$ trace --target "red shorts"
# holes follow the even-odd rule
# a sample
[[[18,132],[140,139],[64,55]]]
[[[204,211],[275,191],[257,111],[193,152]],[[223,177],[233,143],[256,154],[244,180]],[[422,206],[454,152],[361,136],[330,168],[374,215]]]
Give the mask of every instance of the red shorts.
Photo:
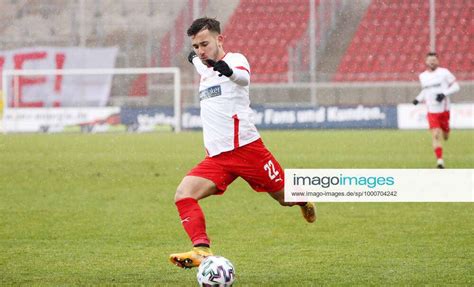
[[[279,163],[264,145],[261,138],[251,143],[240,147],[234,150],[222,153],[213,157],[207,157],[190,171],[187,176],[196,176],[208,179],[212,181],[216,184],[218,190],[218,194],[222,194],[226,189],[238,176],[242,177],[256,192],[276,192],[284,188],[284,172]]]
[[[450,114],[449,110],[441,113],[429,113],[427,114],[427,118],[429,123],[429,127],[430,129],[439,128],[443,130],[444,132],[449,133],[450,129],[449,124]]]

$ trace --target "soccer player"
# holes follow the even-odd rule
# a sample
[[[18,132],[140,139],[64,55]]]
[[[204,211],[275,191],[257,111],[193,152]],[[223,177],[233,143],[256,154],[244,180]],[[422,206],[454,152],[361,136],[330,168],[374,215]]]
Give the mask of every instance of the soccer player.
[[[449,122],[450,114],[450,96],[460,90],[459,84],[456,82],[456,78],[448,69],[440,67],[437,54],[433,52],[429,52],[426,57],[426,62],[427,70],[419,75],[419,79],[421,84],[422,90],[417,97],[413,101],[414,106],[421,102],[425,102],[428,112],[427,117],[432,136],[432,144],[437,160],[437,168],[444,168],[445,166],[443,158],[442,139],[447,140],[450,132]]]
[[[187,58],[194,66],[200,75],[199,95],[206,157],[183,178],[176,191],[175,202],[183,226],[193,245],[193,250],[183,253],[171,254],[169,258],[172,263],[183,268],[198,267],[203,258],[213,254],[210,248],[210,240],[206,232],[205,217],[197,201],[212,195],[224,193],[227,187],[238,177],[242,177],[256,192],[266,192],[283,206],[299,205],[306,221],[311,223],[316,220],[315,204],[309,202],[299,203],[284,202],[284,172],[279,163],[264,145],[256,128],[250,118],[252,113],[249,96],[250,66],[244,55],[237,53],[226,53],[223,48],[224,38],[220,30],[220,22],[211,18],[199,18],[194,21],[187,31],[187,35],[191,38],[193,50]]]

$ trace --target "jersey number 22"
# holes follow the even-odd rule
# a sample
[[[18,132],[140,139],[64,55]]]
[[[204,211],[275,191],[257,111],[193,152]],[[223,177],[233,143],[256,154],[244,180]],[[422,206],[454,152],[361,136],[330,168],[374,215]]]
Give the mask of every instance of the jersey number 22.
[[[265,169],[268,173],[269,178],[272,180],[276,178],[279,174],[279,171],[275,169],[275,167],[272,161],[273,160],[269,160],[264,166],[264,171]]]

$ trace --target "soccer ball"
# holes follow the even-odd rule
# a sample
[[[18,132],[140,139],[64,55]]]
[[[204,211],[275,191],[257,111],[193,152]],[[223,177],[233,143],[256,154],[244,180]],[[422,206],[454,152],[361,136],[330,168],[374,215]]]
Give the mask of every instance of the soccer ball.
[[[197,275],[197,279],[200,286],[218,286],[223,287],[232,286],[235,279],[235,270],[233,264],[227,259],[223,257],[219,256],[207,256],[201,263],[198,269]]]

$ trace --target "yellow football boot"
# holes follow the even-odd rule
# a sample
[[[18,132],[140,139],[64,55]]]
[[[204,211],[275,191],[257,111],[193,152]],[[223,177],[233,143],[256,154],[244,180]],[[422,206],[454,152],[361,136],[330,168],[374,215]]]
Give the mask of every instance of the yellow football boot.
[[[190,252],[171,254],[169,257],[170,262],[175,265],[179,267],[187,269],[199,266],[201,262],[204,258],[208,256],[212,256],[213,254],[210,248],[206,247],[194,247]]]
[[[314,203],[312,202],[307,202],[305,205],[301,206],[300,206],[303,216],[307,222],[311,223],[315,222],[316,218],[316,207]]]

